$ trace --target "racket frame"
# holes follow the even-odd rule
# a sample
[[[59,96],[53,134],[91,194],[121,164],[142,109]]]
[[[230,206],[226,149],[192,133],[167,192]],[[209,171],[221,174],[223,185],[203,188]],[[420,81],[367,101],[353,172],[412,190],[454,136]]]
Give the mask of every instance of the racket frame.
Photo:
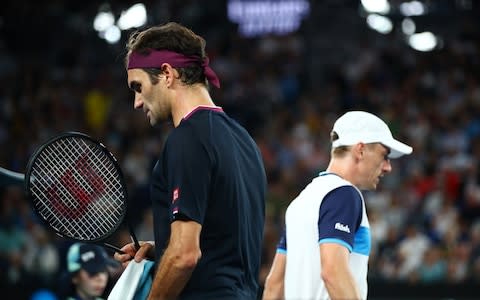
[[[43,223],[54,231],[58,235],[64,238],[82,242],[99,243],[101,242],[106,247],[120,253],[124,253],[122,250],[115,246],[104,242],[102,242],[112,236],[121,226],[124,222],[127,214],[128,198],[128,191],[122,171],[115,156],[109,151],[105,145],[86,134],[74,131],[69,131],[52,138],[43,143],[31,156],[26,169],[24,184],[24,189],[26,196],[31,202],[33,204],[35,213]],[[124,197],[123,209],[118,222],[107,232],[97,238],[91,239],[83,239],[68,235],[51,225],[49,221],[39,212],[38,204],[34,201],[35,197],[32,193],[31,189],[32,185],[31,180],[34,180],[32,174],[35,163],[40,155],[48,147],[60,140],[70,138],[70,137],[83,139],[97,146],[109,159],[116,170],[121,187],[123,191]],[[127,222],[129,231],[132,241],[137,249],[140,247],[138,241],[130,224]]]

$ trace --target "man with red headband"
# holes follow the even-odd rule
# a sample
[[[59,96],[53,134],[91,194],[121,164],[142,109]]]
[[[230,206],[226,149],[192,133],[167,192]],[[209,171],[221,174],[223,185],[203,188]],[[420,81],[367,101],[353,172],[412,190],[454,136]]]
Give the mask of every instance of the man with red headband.
[[[205,51],[205,40],[188,29],[176,23],[169,23],[133,34],[128,41],[126,63],[129,87],[135,92],[134,108],[143,110],[152,126],[163,121],[172,120],[174,126],[165,143],[164,149],[153,170],[151,185],[151,197],[154,219],[155,242],[141,242],[141,248],[136,250],[132,244],[125,245],[122,249],[126,254],[115,253],[115,258],[126,265],[133,258],[138,262],[145,258],[155,258],[156,270],[149,299],[255,299],[257,295],[265,210],[266,177],[261,155],[255,143],[246,130],[224,112],[221,107],[215,105],[209,94],[209,85],[220,87],[219,79],[210,66]]]

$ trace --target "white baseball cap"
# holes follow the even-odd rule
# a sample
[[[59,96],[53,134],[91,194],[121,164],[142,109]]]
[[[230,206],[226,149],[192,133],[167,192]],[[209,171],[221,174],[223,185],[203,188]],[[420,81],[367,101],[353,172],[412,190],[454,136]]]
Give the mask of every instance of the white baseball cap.
[[[397,158],[405,155],[412,154],[413,148],[393,138],[392,134],[387,124],[378,117],[370,113],[362,111],[350,111],[338,118],[333,127],[332,132],[334,132],[338,135],[338,139],[332,142],[332,148],[354,145],[358,143],[380,143],[389,148],[390,150],[389,158]]]

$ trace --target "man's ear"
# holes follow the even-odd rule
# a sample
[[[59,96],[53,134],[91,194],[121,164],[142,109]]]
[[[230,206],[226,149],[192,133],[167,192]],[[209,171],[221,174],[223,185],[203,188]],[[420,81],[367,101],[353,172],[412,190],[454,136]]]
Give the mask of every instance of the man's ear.
[[[163,63],[161,67],[162,73],[165,77],[166,82],[167,84],[167,88],[171,86],[173,84],[173,80],[178,77],[178,73],[171,65],[167,63]]]
[[[366,145],[363,143],[356,143],[352,148],[352,149],[355,159],[359,160],[363,159],[363,156],[365,151]]]

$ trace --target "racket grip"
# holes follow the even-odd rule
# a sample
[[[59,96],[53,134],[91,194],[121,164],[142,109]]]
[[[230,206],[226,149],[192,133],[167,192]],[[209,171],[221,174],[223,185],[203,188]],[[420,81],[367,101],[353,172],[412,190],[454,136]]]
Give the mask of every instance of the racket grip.
[[[140,245],[137,238],[131,225],[129,223],[128,228],[129,226],[130,236],[131,238],[136,250],[140,249]]]
[[[127,254],[119,248],[115,246],[108,243],[103,243],[104,246],[109,249],[119,253],[122,254]]]

